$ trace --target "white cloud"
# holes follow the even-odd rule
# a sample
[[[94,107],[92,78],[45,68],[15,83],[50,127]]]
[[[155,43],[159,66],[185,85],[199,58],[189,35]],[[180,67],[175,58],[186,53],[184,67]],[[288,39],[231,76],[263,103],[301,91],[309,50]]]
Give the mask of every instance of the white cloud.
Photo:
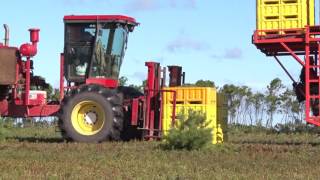
[[[231,48],[229,49],[224,49],[226,50],[222,53],[221,54],[217,53],[211,55],[210,57],[214,59],[241,59],[243,56],[243,52],[241,48]]]
[[[172,41],[167,45],[166,49],[170,52],[174,52],[186,50],[201,51],[208,50],[210,47],[211,46],[207,43],[199,40],[188,38],[190,37],[180,37]]]
[[[196,8],[196,0],[170,0],[169,3],[170,1],[170,6],[173,8],[178,8],[176,7],[183,6],[185,8]]]
[[[154,0],[131,0],[130,2],[125,5],[125,9],[128,11],[132,12],[139,11],[146,11],[158,9],[160,8],[160,3]]]
[[[156,10],[164,8],[183,8],[192,9],[196,8],[196,1],[198,0],[160,0],[162,1],[156,0],[131,0],[124,6],[125,10],[126,10],[130,12],[149,11]]]
[[[111,3],[111,1],[109,0],[63,0],[63,4],[67,6],[85,6],[95,4],[99,5],[106,4],[110,5]],[[56,0],[55,3],[57,3]]]
[[[229,49],[226,49],[225,51],[224,58],[229,59],[238,59],[242,58],[243,53],[241,49],[239,48],[233,48]]]

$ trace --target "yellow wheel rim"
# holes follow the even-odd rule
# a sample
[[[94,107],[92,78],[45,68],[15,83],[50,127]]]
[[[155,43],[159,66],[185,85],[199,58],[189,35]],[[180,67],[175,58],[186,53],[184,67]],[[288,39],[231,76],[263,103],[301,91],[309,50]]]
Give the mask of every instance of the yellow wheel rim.
[[[86,135],[88,136],[97,134],[102,128],[105,122],[105,118],[106,116],[102,106],[97,103],[93,101],[83,101],[75,105],[72,111],[71,118],[72,124],[74,128],[79,134]]]

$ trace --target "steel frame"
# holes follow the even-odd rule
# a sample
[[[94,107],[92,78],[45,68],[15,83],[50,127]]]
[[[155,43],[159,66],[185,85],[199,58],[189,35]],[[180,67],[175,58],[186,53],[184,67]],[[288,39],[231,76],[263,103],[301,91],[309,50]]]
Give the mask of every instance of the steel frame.
[[[258,30],[254,32],[253,38],[253,42],[259,50],[268,56],[273,56],[293,81],[295,81],[286,69],[282,64],[278,58],[278,56],[292,56],[305,70],[305,96],[306,100],[305,105],[305,117],[307,122],[315,125],[320,126],[320,116],[313,115],[310,111],[311,105],[311,101],[320,101],[320,78],[319,74],[320,70],[320,65],[319,61],[320,57],[320,26],[306,26],[305,28],[293,29],[279,30],[279,32],[288,32],[290,33],[269,34],[270,30]],[[311,95],[310,88],[311,83],[318,83],[318,94],[314,95]],[[310,69],[315,68],[318,76],[317,80],[310,77]],[[314,65],[310,65],[310,57],[313,56],[315,60],[316,64]],[[318,103],[318,107],[320,110],[320,106]]]
[[[142,96],[144,107],[143,105],[144,113],[144,121],[143,128],[139,128],[145,131],[144,136],[145,139],[160,139],[162,135],[162,127],[163,105],[163,93],[173,93],[173,97],[174,101],[173,104],[172,121],[173,124],[175,119],[176,99],[176,92],[171,90],[164,90],[162,89],[165,84],[165,75],[166,71],[161,69],[160,63],[150,62],[146,62],[145,64],[148,68],[147,84],[146,84],[144,96]],[[161,76],[161,72],[163,72],[163,76]],[[132,122],[136,122],[134,119]]]

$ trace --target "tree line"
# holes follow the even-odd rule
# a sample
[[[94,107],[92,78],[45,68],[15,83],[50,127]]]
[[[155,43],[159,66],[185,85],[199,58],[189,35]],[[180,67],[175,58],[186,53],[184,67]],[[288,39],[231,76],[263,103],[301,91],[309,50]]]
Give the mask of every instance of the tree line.
[[[250,125],[263,126],[269,128],[273,127],[275,125],[275,121],[282,124],[300,124],[303,122],[305,114],[305,107],[304,103],[299,103],[297,99],[294,91],[292,87],[285,86],[279,78],[275,78],[268,84],[264,90],[260,91],[253,91],[250,87],[246,86],[238,86],[231,84],[227,84],[220,88],[219,87],[219,92],[223,93],[227,96],[228,108],[229,124],[239,124]]]

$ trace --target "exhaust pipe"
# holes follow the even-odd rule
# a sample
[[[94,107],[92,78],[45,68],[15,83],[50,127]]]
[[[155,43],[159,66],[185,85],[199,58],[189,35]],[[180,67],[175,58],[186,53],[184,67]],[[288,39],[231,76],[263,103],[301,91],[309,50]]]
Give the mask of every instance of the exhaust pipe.
[[[4,26],[5,33],[4,44],[5,46],[9,46],[9,26],[6,24],[2,25]]]

